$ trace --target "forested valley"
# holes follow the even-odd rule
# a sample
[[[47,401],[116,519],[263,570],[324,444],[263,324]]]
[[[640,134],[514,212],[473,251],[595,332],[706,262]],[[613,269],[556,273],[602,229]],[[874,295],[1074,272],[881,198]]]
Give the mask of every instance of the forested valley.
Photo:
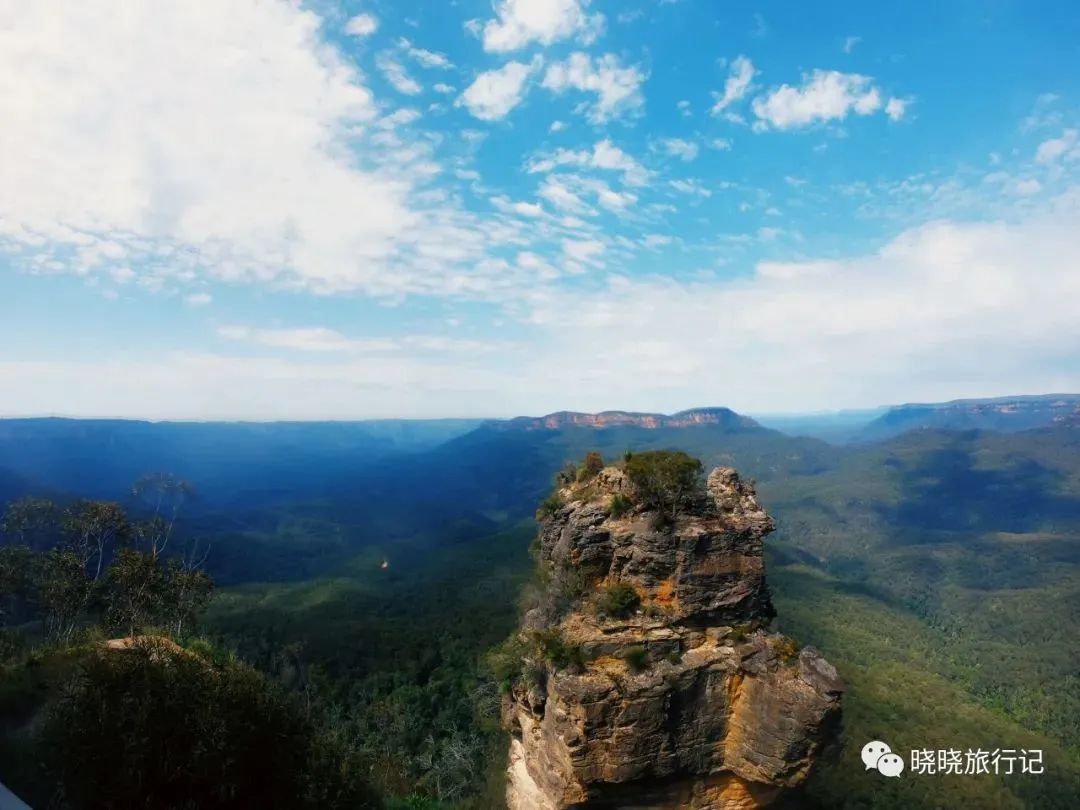
[[[929,807],[942,805],[1066,807],[1080,785],[1080,695],[1075,656],[1080,526],[1080,442],[1074,427],[1054,426],[1014,432],[930,429],[845,446],[792,436],[736,418],[721,425],[651,430],[629,427],[529,429],[504,423],[468,425],[372,453],[352,441],[297,441],[261,455],[252,440],[231,456],[227,430],[196,452],[180,443],[125,443],[125,424],[12,428],[0,440],[0,497],[5,502],[0,573],[4,627],[0,689],[0,780],[33,806],[95,807],[151,779],[163,806],[244,807],[237,797],[272,789],[298,807],[501,808],[507,742],[499,723],[500,687],[488,657],[517,624],[519,600],[532,579],[533,514],[560,471],[594,451],[611,461],[630,451],[675,447],[756,478],[760,498],[779,523],[766,545],[767,574],[782,631],[822,650],[847,682],[842,749],[815,774],[797,807]],[[867,782],[857,764],[861,742],[886,735],[898,747],[1020,747],[1044,749],[1047,767],[1043,776]]]

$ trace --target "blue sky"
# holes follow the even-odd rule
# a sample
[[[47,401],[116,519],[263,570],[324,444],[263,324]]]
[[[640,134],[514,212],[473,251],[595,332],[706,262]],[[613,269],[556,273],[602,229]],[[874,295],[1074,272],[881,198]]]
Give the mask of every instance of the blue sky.
[[[959,397],[1080,390],[1080,72],[1080,11],[1066,2],[744,4],[686,1],[504,0],[454,3],[189,1],[159,4],[0,1],[0,414],[275,419],[514,414],[613,408],[670,411],[698,405],[727,405],[750,413],[807,411]]]

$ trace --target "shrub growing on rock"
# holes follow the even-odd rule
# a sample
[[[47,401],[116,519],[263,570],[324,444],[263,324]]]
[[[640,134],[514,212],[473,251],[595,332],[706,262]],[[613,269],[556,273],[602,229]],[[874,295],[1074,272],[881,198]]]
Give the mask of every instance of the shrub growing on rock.
[[[684,507],[691,502],[701,489],[703,469],[701,462],[681,451],[653,451],[642,453],[635,453],[626,461],[625,470],[643,502],[649,507],[656,510],[661,519],[666,522],[673,521]]]
[[[557,493],[552,493],[539,506],[536,513],[536,519],[540,521],[551,519],[564,506],[564,502],[561,496]]]
[[[649,656],[645,647],[640,645],[635,645],[626,649],[623,654],[623,658],[632,672],[641,672],[648,668],[649,662]]]
[[[611,517],[618,518],[623,516],[629,512],[633,506],[632,502],[625,496],[620,493],[616,493],[612,498],[607,509],[608,513]]]
[[[640,597],[631,584],[619,582],[601,588],[598,594],[596,604],[598,611],[603,615],[618,618],[626,618],[637,609],[640,603]]]
[[[585,460],[577,472],[577,479],[580,483],[594,478],[604,467],[604,462],[600,453],[596,451],[591,451],[586,454]]]
[[[533,638],[543,659],[557,669],[571,669],[579,672],[584,666],[584,655],[580,645],[568,643],[557,629],[536,631]]]

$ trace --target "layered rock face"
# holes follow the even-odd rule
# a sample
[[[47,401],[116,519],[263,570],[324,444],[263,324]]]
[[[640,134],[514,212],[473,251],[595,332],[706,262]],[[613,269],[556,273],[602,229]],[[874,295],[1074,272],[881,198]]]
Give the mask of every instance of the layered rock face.
[[[692,498],[666,526],[640,500],[622,471],[609,466],[590,480],[564,488],[542,522],[538,554],[546,582],[545,595],[524,617],[520,638],[527,665],[504,704],[504,722],[512,733],[507,800],[510,810],[559,810],[563,808],[664,808],[725,809],[763,807],[805,779],[819,751],[838,724],[842,686],[834,668],[818,654],[764,628],[774,614],[764,576],[761,545],[775,524],[756,501],[753,488],[727,467],[709,474],[705,491]]]
[[[742,416],[726,408],[702,408],[684,411],[671,415],[648,413],[635,413],[620,411],[608,411],[594,414],[562,411],[539,417],[520,417],[494,424],[501,429],[536,430],[550,430],[572,427],[605,428],[612,427],[634,427],[646,429],[680,428],[704,425],[722,426],[732,430],[761,430],[762,426],[749,417]]]

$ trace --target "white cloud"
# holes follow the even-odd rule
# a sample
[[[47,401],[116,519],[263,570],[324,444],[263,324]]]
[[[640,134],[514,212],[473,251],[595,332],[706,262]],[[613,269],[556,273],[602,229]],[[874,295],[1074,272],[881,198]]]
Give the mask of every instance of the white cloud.
[[[453,63],[443,54],[414,46],[407,38],[400,38],[398,42],[400,48],[423,67],[431,69],[435,69],[448,70],[454,67]]]
[[[701,184],[700,180],[693,178],[688,179],[683,179],[673,180],[669,182],[670,186],[681,193],[707,198],[712,196],[712,191]]]
[[[845,38],[843,46],[844,53],[850,54],[854,49],[862,40],[860,36],[849,36]]]
[[[1080,187],[1016,222],[933,222],[905,231],[872,252],[847,258],[761,263],[754,274],[726,280],[616,279],[586,296],[574,289],[546,290],[531,303],[528,325],[536,339],[520,350],[500,345],[478,360],[472,350],[428,359],[402,350],[335,357],[332,350],[308,351],[298,358],[156,353],[144,360],[0,361],[0,379],[16,383],[0,387],[0,413],[51,413],[77,388],[81,415],[120,415],[153,418],[350,418],[383,416],[510,415],[568,409],[594,411],[613,406],[666,413],[697,403],[724,404],[745,412],[802,411],[1033,391],[1080,390],[1080,336],[1075,315],[1080,286],[1075,260],[1080,253]],[[534,254],[520,260],[533,278],[543,277],[545,260]],[[664,324],[662,332],[640,329],[642,323]]]
[[[597,240],[565,240],[563,244],[563,252],[571,260],[585,264],[599,265],[599,258],[605,251],[605,244]]]
[[[335,352],[368,350],[383,351],[396,349],[396,344],[390,340],[358,341],[349,339],[337,331],[321,327],[277,329],[259,329],[246,326],[229,325],[218,328],[218,335],[229,340],[249,342],[269,347],[308,352]]]
[[[394,352],[412,349],[441,352],[473,352],[488,351],[494,348],[488,342],[424,334],[389,337],[357,338],[349,337],[336,330],[323,327],[279,328],[259,328],[242,325],[227,325],[217,328],[217,334],[222,338],[271,348],[302,352],[323,353],[343,353],[360,354]]]
[[[422,92],[422,86],[408,74],[407,70],[393,54],[387,51],[382,51],[376,57],[376,66],[388,81],[397,91],[407,95],[416,95]]]
[[[57,403],[69,403],[72,387],[80,391],[78,412],[66,411],[69,415],[158,419],[269,419],[345,419],[391,417],[428,417],[496,411],[501,416],[499,398],[517,382],[513,376],[488,370],[475,359],[476,351],[463,350],[448,358],[445,354],[427,357],[428,350],[419,347],[412,353],[335,356],[329,353],[289,358],[177,353],[140,360],[94,361],[0,361],[0,374],[6,380],[20,380],[19,391],[0,388],[0,413],[57,413]]]
[[[665,234],[647,234],[642,240],[642,245],[648,249],[655,249],[669,245],[673,241],[672,237]]]
[[[732,140],[725,138],[714,138],[709,143],[710,147],[719,151],[729,151],[732,147]]]
[[[571,189],[564,177],[559,175],[551,175],[545,178],[537,194],[558,209],[579,214],[588,214],[595,213],[591,208],[575,191]]]
[[[565,291],[535,306],[532,321],[547,330],[546,352],[525,373],[560,394],[557,407],[596,410],[617,401],[621,407],[669,412],[693,402],[722,403],[744,411],[807,410],[1031,391],[1073,390],[1080,387],[1080,334],[1073,305],[1080,297],[1076,258],[1080,253],[1080,188],[1048,210],[1015,224],[934,222],[902,233],[874,252],[849,258],[760,264],[752,277],[724,281],[622,280],[598,295],[581,296]],[[663,333],[642,333],[640,323],[664,323]],[[647,375],[651,385],[643,390],[639,381]]]
[[[858,74],[847,74],[836,71],[817,70],[805,77],[801,87],[793,87],[785,84],[754,100],[753,110],[762,126],[770,125],[778,129],[789,129],[807,126],[819,122],[844,119],[851,113],[864,116],[877,112],[883,105],[880,92],[870,77]],[[895,104],[889,117],[894,117],[898,111],[902,116],[905,103],[895,98]]]
[[[553,206],[563,211],[579,215],[594,216],[597,212],[585,198],[593,198],[596,204],[609,211],[620,213],[637,202],[639,198],[632,192],[615,190],[602,180],[571,174],[555,174],[546,176],[538,191],[538,195]]]
[[[210,304],[213,300],[212,296],[207,293],[194,293],[186,296],[184,300],[189,306],[205,306]]]
[[[141,291],[181,294],[203,290],[206,279],[330,293],[356,291],[385,299],[419,294],[489,299],[515,293],[515,275],[490,257],[494,246],[520,237],[469,212],[458,199],[427,186],[440,171],[431,137],[400,139],[394,129],[377,126],[379,108],[360,74],[321,36],[324,26],[319,16],[294,3],[238,0],[212,5],[186,0],[154,6],[117,0],[55,2],[28,5],[0,29],[0,253],[8,264],[22,270],[104,275],[128,267]],[[390,114],[383,121],[399,124],[413,113]]]
[[[608,210],[618,212],[636,203],[638,199],[636,195],[630,192],[622,192],[612,189],[602,181],[591,179],[581,180],[582,186],[595,194],[599,205]]]
[[[1012,186],[1015,193],[1021,196],[1029,196],[1037,194],[1042,190],[1042,186],[1040,182],[1033,178],[1021,178]]]
[[[442,94],[452,94],[457,90],[451,85],[444,83],[435,83],[432,88],[436,92]]]
[[[482,39],[484,50],[491,52],[506,52],[516,50],[534,42],[547,45],[574,35],[585,44],[590,44],[603,31],[604,19],[602,14],[586,14],[590,0],[495,0],[496,19],[490,20],[482,27]]]
[[[489,121],[503,118],[523,100],[527,91],[527,84],[530,77],[541,66],[538,58],[531,63],[508,62],[503,67],[481,73],[464,92],[459,100],[475,118]]]
[[[1067,160],[1074,160],[1080,158],[1080,145],[1078,145],[1078,131],[1074,129],[1066,129],[1059,138],[1049,139],[1040,143],[1036,150],[1035,161],[1041,164],[1053,164],[1063,157]]]
[[[352,168],[328,147],[340,144],[342,129],[372,120],[376,106],[356,74],[318,41],[319,18],[286,5],[239,1],[215,7],[220,15],[213,28],[206,27],[206,8],[196,3],[171,3],[154,10],[117,0],[113,2],[33,5],[17,16],[17,24],[0,29],[0,141],[5,160],[0,161],[0,244],[15,250],[43,242],[62,254],[64,246],[118,241],[141,260],[177,265],[190,260],[230,279],[289,276],[328,282],[388,253],[393,237],[409,221],[403,186]],[[349,229],[338,228],[344,210],[351,210]],[[102,255],[94,264],[108,268],[110,258]]]
[[[910,100],[896,98],[894,97],[889,99],[885,106],[885,112],[891,121],[898,121],[903,118]]]
[[[557,133],[566,129],[568,124],[560,120],[555,120],[549,127],[549,133]]]
[[[596,95],[596,101],[586,106],[588,119],[594,123],[603,123],[613,118],[638,110],[645,103],[640,89],[647,76],[636,66],[623,67],[615,54],[606,54],[594,60],[587,54],[577,51],[563,61],[549,65],[541,85],[555,93],[560,94],[571,89]]]
[[[391,130],[401,126],[406,126],[416,122],[421,118],[421,114],[417,109],[404,107],[396,110],[392,113],[383,117],[378,120],[377,125],[379,128]]]
[[[545,212],[542,206],[538,204],[521,201],[513,201],[507,197],[503,196],[499,196],[491,199],[491,203],[499,210],[504,213],[535,218],[543,217]]]
[[[345,32],[350,35],[362,38],[369,36],[377,30],[378,26],[378,22],[376,18],[370,14],[366,13],[361,13],[349,19],[345,26]]]
[[[669,156],[676,157],[684,161],[692,161],[697,157],[699,150],[698,145],[694,142],[678,138],[665,138],[656,142],[657,147]]]
[[[715,116],[720,115],[727,107],[743,98],[749,90],[756,71],[751,61],[746,57],[740,55],[733,60],[730,69],[729,75],[726,81],[723,93],[714,93],[715,102],[710,113]]]
[[[640,162],[617,146],[609,139],[604,139],[595,143],[591,150],[583,149],[579,150],[559,149],[553,153],[532,157],[526,164],[526,171],[531,174],[549,172],[556,168],[569,165],[579,167],[622,172],[623,182],[627,185],[636,187],[645,185],[650,177],[650,173]]]

